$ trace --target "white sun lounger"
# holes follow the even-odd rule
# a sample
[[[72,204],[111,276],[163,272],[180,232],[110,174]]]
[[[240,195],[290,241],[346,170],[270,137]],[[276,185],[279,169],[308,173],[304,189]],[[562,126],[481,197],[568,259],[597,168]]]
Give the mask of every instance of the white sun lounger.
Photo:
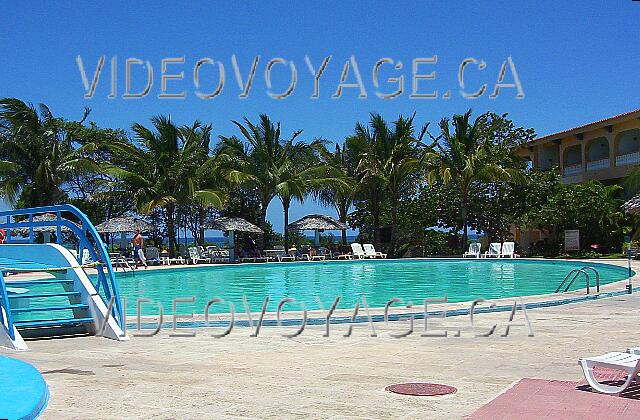
[[[476,242],[470,244],[469,247],[468,251],[463,254],[463,258],[472,257],[476,258],[480,258],[481,254],[481,244]]]
[[[360,259],[364,259],[366,256],[361,244],[357,243],[351,243],[352,252],[354,257]]]
[[[154,247],[147,247],[145,251],[146,262],[147,261],[153,264],[160,264],[161,260],[158,248]]]
[[[211,261],[210,259],[201,255],[197,247],[189,247],[188,250],[190,259],[193,264],[197,264],[200,262],[210,263]]]
[[[353,259],[353,255],[350,253],[346,253],[348,254],[342,254],[334,255],[335,258],[339,260],[343,259],[348,260],[349,260]]]
[[[502,244],[502,248],[500,254],[502,257],[515,258],[520,256],[516,254],[515,253],[515,243],[513,242],[505,242]]]
[[[387,254],[383,254],[382,252],[376,251],[374,246],[372,245],[374,244],[364,244],[363,246],[364,252],[366,257],[371,258],[383,258],[383,259],[387,257]]]
[[[583,372],[588,383],[592,388],[599,392],[607,394],[619,394],[629,387],[633,381],[638,379],[638,374],[640,371],[640,355],[620,352],[612,352],[600,356],[580,359],[579,363],[583,370]],[[627,372],[627,379],[621,386],[615,386],[599,383],[596,379],[593,370],[594,367],[599,367],[619,370]]]
[[[489,250],[484,253],[485,258],[490,258],[492,257],[499,258],[501,254],[502,244],[500,243],[491,243],[489,246]]]

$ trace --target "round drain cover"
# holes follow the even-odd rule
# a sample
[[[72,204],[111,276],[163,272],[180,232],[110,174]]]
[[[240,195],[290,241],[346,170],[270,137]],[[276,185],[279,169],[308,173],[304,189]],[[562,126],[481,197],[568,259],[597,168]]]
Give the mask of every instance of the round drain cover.
[[[402,384],[395,384],[387,386],[384,390],[391,392],[404,395],[421,396],[436,396],[452,394],[458,391],[456,388],[448,385],[432,383],[404,383]]]

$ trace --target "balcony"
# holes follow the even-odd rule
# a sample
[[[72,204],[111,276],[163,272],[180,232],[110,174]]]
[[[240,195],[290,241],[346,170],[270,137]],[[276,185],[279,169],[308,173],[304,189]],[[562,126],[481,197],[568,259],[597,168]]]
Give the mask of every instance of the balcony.
[[[638,163],[640,162],[640,152],[633,152],[635,153],[631,153],[622,155],[616,157],[616,166],[621,166],[633,164]]]
[[[606,169],[610,167],[610,162],[608,156],[607,158],[601,159],[594,161],[591,162],[587,162],[587,171],[591,171],[603,169]]]
[[[569,176],[563,175],[560,181],[564,184],[570,184],[579,183],[584,181],[584,178],[582,174],[576,174],[578,175],[573,175]]]
[[[582,165],[580,164],[573,164],[575,165],[566,166],[564,169],[564,176],[570,176],[580,174],[582,171]]]

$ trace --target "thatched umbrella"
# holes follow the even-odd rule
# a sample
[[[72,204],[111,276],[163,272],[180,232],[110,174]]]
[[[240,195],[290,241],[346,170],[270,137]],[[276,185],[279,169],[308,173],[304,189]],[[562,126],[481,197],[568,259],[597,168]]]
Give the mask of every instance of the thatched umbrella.
[[[121,216],[109,219],[102,223],[96,226],[96,230],[100,233],[112,234],[116,233],[120,233],[121,237],[120,239],[122,248],[126,247],[126,234],[138,230],[142,232],[147,231],[151,231],[156,228],[152,225],[139,217],[131,216]]]
[[[42,232],[45,236],[44,241],[49,243],[49,238],[48,236],[52,233],[56,233],[58,228],[54,224],[49,226],[38,226],[32,228],[34,232]],[[46,213],[33,216],[32,221],[35,222],[53,222],[57,220],[57,215],[50,213]],[[18,224],[23,223],[26,225],[23,227],[16,227],[10,228],[12,233],[14,232],[22,236],[26,236],[29,235],[30,228],[27,225],[29,220],[25,221],[18,222]],[[71,230],[65,226],[61,226],[61,232],[70,232]],[[70,221],[66,219],[61,219],[63,220]]]
[[[96,230],[100,233],[125,233],[134,232],[135,230],[146,231],[155,230],[153,225],[138,217],[132,216],[121,216],[112,218],[96,226]]]
[[[231,262],[235,261],[234,249],[235,247],[235,231],[241,232],[256,233],[262,234],[263,232],[261,228],[251,223],[244,219],[237,217],[220,217],[210,222],[207,226],[208,229],[219,230],[228,232],[229,238],[229,261]]]
[[[625,211],[631,214],[636,214],[640,213],[640,194],[638,194],[626,202],[624,203],[623,207]]]
[[[347,228],[345,224],[336,220],[329,216],[325,215],[308,215],[300,219],[289,224],[287,228],[290,230],[314,230],[315,234],[315,245],[317,248],[320,244],[320,232],[326,230],[342,230]]]

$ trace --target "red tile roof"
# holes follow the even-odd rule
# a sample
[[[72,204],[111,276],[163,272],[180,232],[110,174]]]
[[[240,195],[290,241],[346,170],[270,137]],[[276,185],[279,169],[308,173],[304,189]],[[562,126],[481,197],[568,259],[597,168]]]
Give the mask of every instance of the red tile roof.
[[[616,122],[617,120],[629,117],[640,117],[640,108],[631,111],[610,117],[593,122],[582,125],[569,129],[558,132],[534,139],[529,143],[539,143],[554,138],[562,137],[568,135],[586,131],[589,129],[594,129],[606,126]]]

